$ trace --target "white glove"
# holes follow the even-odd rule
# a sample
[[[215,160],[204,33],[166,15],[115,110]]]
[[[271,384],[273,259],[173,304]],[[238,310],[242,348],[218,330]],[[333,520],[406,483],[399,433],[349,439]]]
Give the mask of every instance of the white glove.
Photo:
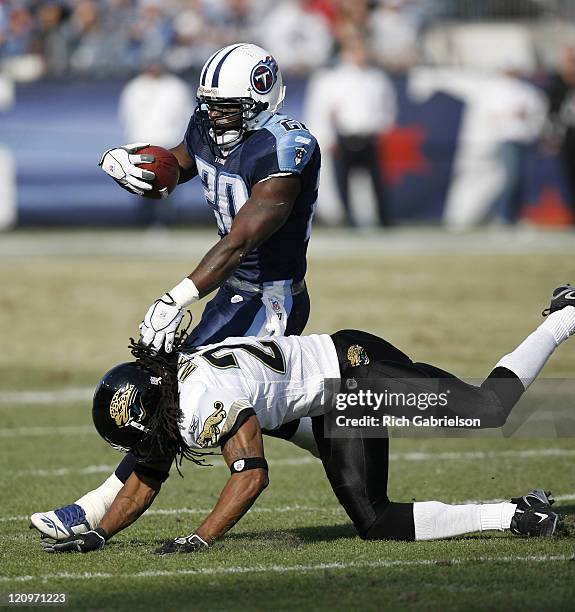
[[[174,300],[170,294],[167,293],[152,304],[145,315],[144,320],[140,325],[141,341],[145,346],[151,346],[158,353],[164,345],[165,353],[170,353],[174,343],[175,333],[184,315],[184,308],[179,306]]]
[[[174,343],[175,333],[183,317],[185,308],[199,299],[199,292],[193,281],[189,278],[184,278],[181,282],[152,304],[139,327],[141,335],[141,343],[147,346],[151,345],[156,352],[160,351],[163,344],[166,353],[171,353]]]
[[[99,163],[105,173],[110,176],[126,189],[138,195],[144,195],[145,192],[151,190],[155,175],[153,172],[138,167],[137,164],[154,162],[154,156],[150,155],[139,155],[134,153],[143,148],[149,146],[149,143],[132,143],[116,148],[109,149],[103,153]]]

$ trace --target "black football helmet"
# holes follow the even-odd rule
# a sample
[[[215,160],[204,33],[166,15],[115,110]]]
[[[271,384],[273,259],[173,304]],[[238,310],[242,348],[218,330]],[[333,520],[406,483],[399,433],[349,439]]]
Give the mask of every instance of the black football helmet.
[[[99,434],[116,449],[125,452],[131,452],[141,458],[149,457],[151,450],[151,438],[148,426],[152,415],[161,400],[161,379],[137,362],[127,362],[116,366],[107,372],[97,386],[94,394],[92,413],[94,424]]]

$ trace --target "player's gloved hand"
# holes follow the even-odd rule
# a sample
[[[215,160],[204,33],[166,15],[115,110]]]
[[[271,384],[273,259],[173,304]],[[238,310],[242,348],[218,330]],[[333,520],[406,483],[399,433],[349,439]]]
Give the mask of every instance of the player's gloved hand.
[[[141,343],[146,346],[151,346],[157,353],[163,347],[168,354],[172,351],[176,331],[183,317],[186,307],[199,299],[199,292],[193,281],[187,277],[160,298],[153,303],[148,310],[143,321],[139,327],[141,335]]]
[[[101,528],[100,528],[80,534],[75,535],[60,541],[54,542],[42,541],[42,546],[45,551],[50,553],[61,552],[80,552],[84,553],[94,551],[103,548],[108,538],[106,531]]]
[[[160,547],[155,550],[155,554],[161,555],[175,553],[187,553],[201,551],[208,548],[208,544],[201,537],[194,533],[193,533],[185,537],[180,537],[167,541]]]
[[[121,186],[129,191],[138,195],[144,195],[146,191],[150,191],[155,177],[153,172],[138,167],[138,164],[153,162],[155,158],[151,155],[140,155],[136,152],[145,147],[149,146],[149,143],[132,143],[116,148],[109,149],[102,154],[99,164],[102,168],[104,172],[110,176]]]
[[[141,343],[147,346],[151,346],[157,353],[163,348],[167,353],[171,352],[174,343],[175,333],[184,315],[184,309],[178,305],[168,292],[151,305],[139,327],[141,335]]]

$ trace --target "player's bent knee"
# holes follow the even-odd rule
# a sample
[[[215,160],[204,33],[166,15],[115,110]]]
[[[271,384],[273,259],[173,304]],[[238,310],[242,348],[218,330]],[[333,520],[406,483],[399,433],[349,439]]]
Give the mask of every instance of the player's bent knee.
[[[375,521],[368,526],[354,524],[360,538],[364,540],[382,540],[411,541],[415,540],[415,528],[413,516],[413,504],[409,503],[398,503],[390,502],[383,511],[379,512]]]
[[[368,540],[375,539],[369,536],[371,526],[363,525],[359,525],[356,523],[354,523],[354,526],[358,535],[360,539],[364,540]]]
[[[499,428],[506,424],[510,411],[511,410],[506,409],[499,400],[488,396],[481,403],[477,410],[477,414],[481,416],[481,428]]]

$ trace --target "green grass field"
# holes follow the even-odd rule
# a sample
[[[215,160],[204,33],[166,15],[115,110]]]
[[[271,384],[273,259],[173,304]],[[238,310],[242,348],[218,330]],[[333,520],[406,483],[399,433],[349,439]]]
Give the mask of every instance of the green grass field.
[[[130,357],[126,345],[151,301],[189,272],[211,238],[200,232],[163,235],[107,233],[38,234],[30,232],[2,236],[0,243],[0,326],[3,349],[0,353],[1,543],[0,592],[68,592],[70,609],[109,610],[392,610],[575,609],[575,538],[567,536],[550,540],[522,539],[506,534],[484,534],[447,541],[412,543],[364,542],[358,539],[329,487],[319,462],[278,440],[266,444],[271,484],[253,509],[219,545],[197,555],[157,557],[150,553],[161,540],[189,533],[213,505],[228,473],[218,456],[210,469],[185,464],[183,480],[174,472],[150,511],[101,551],[87,555],[49,555],[42,552],[36,533],[28,530],[26,515],[72,501],[109,475],[119,458],[91,429],[89,390],[109,367]],[[501,355],[514,348],[539,322],[553,286],[575,278],[573,235],[547,234],[524,240],[518,235],[453,237],[420,231],[403,234],[368,234],[350,239],[339,233],[320,233],[311,251],[309,281],[313,309],[307,332],[332,332],[343,327],[357,327],[382,335],[420,361],[428,361],[464,377],[485,377]],[[506,499],[540,485],[552,490],[572,527],[575,522],[575,440],[571,438],[491,438],[467,439],[393,439],[389,492],[396,501],[435,499],[448,502]],[[544,376],[572,378],[575,371],[575,342],[562,346],[545,369]]]

